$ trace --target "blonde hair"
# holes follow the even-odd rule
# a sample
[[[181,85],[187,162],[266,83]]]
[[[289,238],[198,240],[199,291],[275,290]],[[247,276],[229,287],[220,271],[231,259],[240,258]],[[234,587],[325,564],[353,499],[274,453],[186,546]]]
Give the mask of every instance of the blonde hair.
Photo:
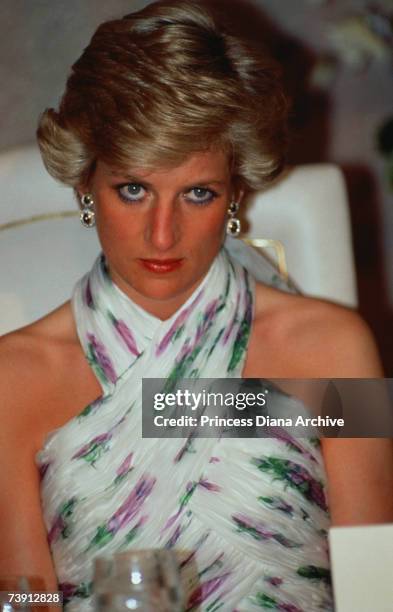
[[[217,147],[228,151],[232,157],[233,174],[241,179],[245,187],[253,190],[263,188],[282,168],[286,151],[288,102],[282,87],[280,67],[265,53],[257,52],[249,42],[232,32],[203,2],[190,0],[167,0],[151,4],[142,10],[100,25],[87,48],[73,66],[58,111],[47,109],[41,116],[37,133],[38,141],[45,166],[54,178],[75,188],[87,181],[97,158],[117,168],[176,166],[192,153]]]

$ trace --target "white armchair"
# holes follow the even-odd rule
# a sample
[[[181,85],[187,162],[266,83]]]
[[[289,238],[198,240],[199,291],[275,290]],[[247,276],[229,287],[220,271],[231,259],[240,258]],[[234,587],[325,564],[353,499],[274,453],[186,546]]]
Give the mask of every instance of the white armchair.
[[[99,245],[95,231],[83,229],[75,213],[77,209],[71,190],[56,183],[45,171],[37,147],[32,145],[5,152],[0,155],[0,181],[2,198],[0,220],[0,335],[39,318],[69,298],[75,281],[89,269],[99,250]],[[247,216],[250,223],[249,237],[270,238],[280,242],[284,245],[289,275],[304,293],[329,299],[354,307],[357,300],[348,208],[344,183],[341,173],[335,166],[322,164],[293,168],[270,189],[251,198]]]
[[[250,223],[248,236],[254,238],[263,237],[279,241],[284,247],[289,276],[304,294],[328,299],[354,308],[358,301],[352,242],[351,226],[346,187],[341,170],[333,164],[300,165],[288,170],[276,184],[264,192],[255,194],[251,200],[247,218]]]

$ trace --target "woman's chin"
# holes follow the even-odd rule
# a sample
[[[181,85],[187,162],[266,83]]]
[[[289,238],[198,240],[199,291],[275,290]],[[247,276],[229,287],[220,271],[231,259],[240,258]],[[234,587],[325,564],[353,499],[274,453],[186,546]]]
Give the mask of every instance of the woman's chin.
[[[200,282],[181,283],[170,282],[169,279],[164,280],[160,278],[160,282],[150,282],[145,284],[138,282],[131,284],[122,283],[117,285],[123,292],[140,307],[160,318],[164,319],[169,317],[184,304]]]

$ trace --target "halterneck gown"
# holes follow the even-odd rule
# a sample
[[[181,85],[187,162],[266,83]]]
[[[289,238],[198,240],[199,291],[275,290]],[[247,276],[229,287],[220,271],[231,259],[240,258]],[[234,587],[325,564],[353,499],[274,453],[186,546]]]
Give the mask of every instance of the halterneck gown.
[[[252,322],[256,274],[259,281],[288,290],[270,265],[258,256],[257,271],[253,273],[248,254],[237,246],[222,248],[202,282],[182,307],[169,320],[162,321],[140,308],[111,281],[103,255],[98,258],[91,271],[77,283],[71,300],[81,346],[102,388],[102,396],[61,427],[50,433],[36,458],[40,470],[42,509],[54,564],[67,612],[93,610],[92,579],[94,557],[134,548],[175,548],[181,562],[181,575],[186,594],[186,610],[241,612],[267,609],[288,612],[333,611],[326,535],[329,525],[326,477],[318,439],[281,436],[266,438],[141,438],[141,378],[239,378],[242,374]]]

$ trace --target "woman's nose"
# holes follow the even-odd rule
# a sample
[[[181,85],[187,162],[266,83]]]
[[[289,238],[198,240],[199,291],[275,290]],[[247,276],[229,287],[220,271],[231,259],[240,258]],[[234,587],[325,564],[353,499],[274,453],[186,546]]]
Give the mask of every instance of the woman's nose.
[[[159,251],[168,251],[178,242],[178,216],[174,206],[158,203],[151,209],[145,232],[145,236],[148,242]]]

